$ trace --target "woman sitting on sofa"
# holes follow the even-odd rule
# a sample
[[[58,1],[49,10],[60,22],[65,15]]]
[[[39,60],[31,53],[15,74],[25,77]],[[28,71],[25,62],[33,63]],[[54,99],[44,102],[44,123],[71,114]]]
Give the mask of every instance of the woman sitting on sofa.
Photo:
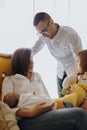
[[[87,130],[87,114],[80,108],[74,108],[64,109],[52,110],[53,106],[53,104],[48,105],[44,105],[46,104],[45,102],[40,104],[39,104],[32,109],[23,109],[15,108],[15,110],[16,116],[20,118],[19,120],[18,118],[18,124],[21,130],[37,130],[35,129],[42,130],[59,130],[57,129],[66,130]],[[33,92],[32,93],[37,95],[41,93],[43,93],[49,96],[49,95],[39,75],[38,74],[33,72],[33,62],[31,65],[31,50],[27,48],[20,48],[15,51],[12,57],[12,71],[13,71],[12,75],[6,77],[3,82],[2,89],[2,97],[4,97],[4,95],[10,92],[16,92],[20,94],[23,93],[27,93],[31,91]],[[32,91],[33,89],[35,91]]]

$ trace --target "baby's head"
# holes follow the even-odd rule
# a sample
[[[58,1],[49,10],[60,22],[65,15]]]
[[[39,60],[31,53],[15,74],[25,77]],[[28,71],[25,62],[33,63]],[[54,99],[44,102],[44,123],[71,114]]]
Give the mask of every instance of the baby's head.
[[[7,104],[10,108],[13,108],[17,106],[19,99],[19,95],[15,93],[8,93],[4,96],[3,101],[3,102]]]

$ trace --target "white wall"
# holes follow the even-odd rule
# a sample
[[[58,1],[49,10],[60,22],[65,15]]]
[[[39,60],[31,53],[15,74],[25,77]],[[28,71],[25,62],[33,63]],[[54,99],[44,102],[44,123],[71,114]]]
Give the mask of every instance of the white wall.
[[[0,52],[7,53],[11,53],[16,49],[20,47],[29,47],[33,46],[37,38],[36,32],[33,26],[33,18],[35,13],[41,11],[45,11],[49,13],[53,18],[55,22],[59,23],[61,25],[67,25],[72,27],[77,31],[80,36],[82,40],[83,46],[85,48],[87,48],[87,30],[86,32],[87,24],[87,20],[86,16],[87,8],[86,6],[87,4],[86,0],[43,0],[45,1],[37,0],[0,0],[0,43],[1,47],[0,48]],[[38,72],[41,76],[52,98],[53,97],[57,97],[57,93],[56,74],[56,61],[50,54],[46,46],[45,48],[44,46],[43,50],[38,53],[34,58],[35,63],[34,70]]]

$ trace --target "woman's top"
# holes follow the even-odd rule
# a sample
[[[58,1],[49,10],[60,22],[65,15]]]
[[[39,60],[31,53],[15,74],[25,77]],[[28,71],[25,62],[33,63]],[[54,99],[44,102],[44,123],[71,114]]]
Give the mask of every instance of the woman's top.
[[[4,95],[10,92],[19,93],[17,94],[26,93],[31,93],[37,96],[42,95],[48,97],[49,97],[49,95],[45,86],[42,80],[41,81],[41,76],[40,78],[39,74],[35,73],[33,73],[31,78],[31,82],[29,79],[22,75],[18,74],[13,75],[9,76],[6,76],[4,80],[3,79],[2,88],[2,99]]]
[[[36,96],[44,96],[50,98],[50,97],[46,88],[42,80],[41,81],[41,77],[39,76],[40,75],[34,72],[32,75],[31,80],[31,82],[29,79],[22,75],[18,74],[13,75],[9,76],[6,76],[4,80],[3,79],[2,88],[2,100],[4,96],[4,95],[10,92],[13,92],[18,94],[25,93],[30,93],[35,95]],[[19,110],[17,109],[19,108],[15,109],[15,111]]]

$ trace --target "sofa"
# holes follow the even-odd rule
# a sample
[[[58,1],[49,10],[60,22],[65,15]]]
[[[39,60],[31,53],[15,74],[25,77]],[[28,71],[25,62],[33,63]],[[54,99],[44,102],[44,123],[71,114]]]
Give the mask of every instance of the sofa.
[[[17,120],[15,114],[14,112],[13,114],[13,112],[6,104],[1,101],[1,96],[2,82],[5,74],[9,74],[11,71],[11,59],[9,58],[0,57],[0,130],[19,130],[19,128],[17,124]]]
[[[5,74],[9,74],[11,71],[11,58],[0,57],[0,99],[1,101],[1,96],[2,82]]]

